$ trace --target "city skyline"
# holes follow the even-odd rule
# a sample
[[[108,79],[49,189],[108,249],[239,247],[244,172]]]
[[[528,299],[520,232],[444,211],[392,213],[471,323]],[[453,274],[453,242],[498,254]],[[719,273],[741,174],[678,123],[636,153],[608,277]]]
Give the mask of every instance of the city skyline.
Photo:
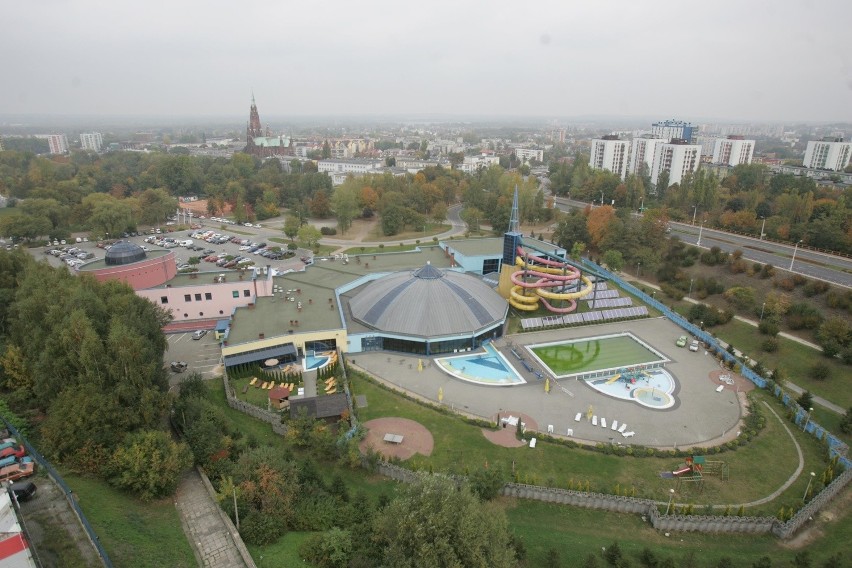
[[[120,1],[103,5],[87,0],[7,5],[0,47],[7,55],[0,104],[0,115],[64,115],[196,117],[243,117],[253,91],[264,119],[313,116],[570,117],[606,117],[767,122],[852,122],[852,56],[844,43],[846,22],[852,21],[852,4],[834,0],[815,6],[793,0],[770,3],[718,2],[711,11],[671,1],[636,3],[601,2],[588,5],[545,2],[525,11],[508,2],[434,3],[417,8],[384,2],[333,2],[319,10],[310,5],[236,5],[219,1],[135,4]]]

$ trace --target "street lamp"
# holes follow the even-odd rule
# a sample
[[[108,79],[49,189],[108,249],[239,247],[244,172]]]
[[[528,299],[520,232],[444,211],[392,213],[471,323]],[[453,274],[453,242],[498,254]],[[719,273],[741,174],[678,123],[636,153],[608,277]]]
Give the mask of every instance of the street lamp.
[[[766,302],[763,302],[761,311],[760,316],[760,320],[761,322],[764,315],[764,313]]]
[[[690,297],[693,286],[694,278],[691,278],[690,281],[689,292],[688,290],[687,298],[689,298]]]
[[[815,476],[815,472],[810,472],[810,477],[805,492],[803,496],[802,502],[805,503],[807,495],[810,490],[811,484]]]
[[[642,213],[644,209],[644,196],[642,196],[640,204],[639,212]]]
[[[696,246],[700,247],[701,245],[701,238],[703,230],[703,226],[704,220],[702,219],[699,232],[698,239],[696,245]]]
[[[796,242],[789,269],[792,272],[797,250],[797,249],[802,240],[800,238],[800,240]]]
[[[764,231],[766,219],[766,217],[761,217],[763,221],[762,220],[762,224],[760,234],[760,240],[763,240],[765,234]]]
[[[601,206],[605,205],[604,204],[604,192],[605,191],[601,190]]]
[[[641,262],[637,262],[637,278],[640,277],[641,273]]]
[[[807,426],[809,423],[810,418],[811,414],[813,411],[813,407],[809,407],[805,423],[803,429],[803,431],[806,431]]]
[[[669,490],[670,492],[670,497],[665,514],[667,516],[672,505],[673,498],[675,491],[673,488]]]
[[[694,224],[696,219],[697,211],[697,205],[693,205],[693,216],[691,225],[694,226]]]

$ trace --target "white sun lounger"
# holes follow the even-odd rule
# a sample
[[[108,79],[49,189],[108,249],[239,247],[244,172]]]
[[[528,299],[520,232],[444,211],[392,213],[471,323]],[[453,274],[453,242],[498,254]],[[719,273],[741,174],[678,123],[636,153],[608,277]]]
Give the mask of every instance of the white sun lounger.
[[[598,419],[596,415],[593,415],[592,422],[594,426],[597,426],[598,424]]]
[[[611,430],[615,431],[618,427],[618,422],[617,420],[613,420],[611,427]]]
[[[633,437],[635,434],[635,432],[631,431],[621,434],[626,438]]]
[[[578,412],[575,417],[575,421],[578,422],[580,421],[582,416],[582,412]]]
[[[606,428],[607,427],[606,423],[606,419],[603,417],[601,417],[601,426],[602,428]]]
[[[627,425],[625,424],[623,424],[619,427],[618,432],[623,434],[625,431],[627,427]]]

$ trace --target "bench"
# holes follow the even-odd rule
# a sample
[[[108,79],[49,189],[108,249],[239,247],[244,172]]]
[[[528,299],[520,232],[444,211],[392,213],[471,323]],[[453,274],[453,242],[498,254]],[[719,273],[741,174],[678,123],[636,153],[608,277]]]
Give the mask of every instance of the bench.
[[[242,394],[246,394],[249,388],[249,385],[246,385],[242,390]]]
[[[401,435],[386,433],[383,438],[385,442],[399,444],[403,442],[404,437]]]

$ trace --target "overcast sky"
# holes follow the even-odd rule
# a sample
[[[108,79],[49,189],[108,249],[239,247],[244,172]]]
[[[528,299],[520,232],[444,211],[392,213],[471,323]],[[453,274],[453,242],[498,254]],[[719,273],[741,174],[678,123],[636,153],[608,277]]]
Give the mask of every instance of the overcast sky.
[[[310,1],[164,0],[0,0],[0,114],[246,116],[253,90],[262,116],[341,115],[421,115],[566,117],[592,115],[755,121],[852,121],[852,0],[692,1],[475,1],[385,2],[345,0]]]

